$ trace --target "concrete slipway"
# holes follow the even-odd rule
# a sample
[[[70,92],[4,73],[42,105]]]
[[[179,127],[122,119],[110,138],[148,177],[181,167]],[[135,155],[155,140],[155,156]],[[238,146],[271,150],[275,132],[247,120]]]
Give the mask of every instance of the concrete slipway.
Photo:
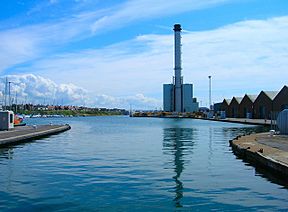
[[[0,147],[5,146],[12,144],[19,143],[26,141],[35,139],[66,131],[72,128],[68,125],[34,125],[32,126],[25,126],[17,127],[8,131],[0,131]]]

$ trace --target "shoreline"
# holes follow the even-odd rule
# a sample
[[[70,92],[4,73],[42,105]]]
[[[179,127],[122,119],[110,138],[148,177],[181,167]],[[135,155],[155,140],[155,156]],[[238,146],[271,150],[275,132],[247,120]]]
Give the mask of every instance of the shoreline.
[[[67,125],[42,125],[24,126],[20,126],[7,131],[0,131],[0,148],[11,145],[16,145],[14,144],[22,143],[33,140],[45,137],[63,132],[71,129],[71,125],[65,124]]]
[[[272,120],[259,119],[255,119],[237,118],[231,118],[219,119],[211,118],[195,117],[177,116],[179,115],[175,116],[171,115],[172,116],[131,116],[129,117],[136,118],[161,118],[180,119],[194,119],[211,121],[220,122],[236,123],[240,124],[255,125],[268,126],[275,125],[275,121],[272,121],[272,124],[271,121]]]
[[[254,165],[263,167],[273,173],[278,175],[283,178],[288,178],[288,136],[284,135],[274,135],[270,136],[270,134],[266,132],[267,133],[260,133],[241,136],[238,136],[232,140],[229,141],[231,147],[233,151],[236,155]]]

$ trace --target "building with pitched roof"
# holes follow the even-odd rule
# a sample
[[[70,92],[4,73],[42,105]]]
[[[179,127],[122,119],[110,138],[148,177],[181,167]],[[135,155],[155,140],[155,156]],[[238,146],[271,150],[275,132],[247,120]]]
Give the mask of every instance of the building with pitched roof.
[[[245,94],[245,95],[241,102],[239,106],[239,117],[242,118],[253,118],[253,105],[258,95],[251,95]]]
[[[227,115],[228,111],[230,102],[231,104],[231,99],[224,99],[221,106],[220,110],[223,111],[225,111],[227,117],[228,113]]]
[[[239,108],[241,102],[243,98],[244,97],[233,97],[230,104],[229,105],[228,110],[228,114],[226,113],[227,116],[233,118],[238,118],[240,117],[240,113]]]
[[[279,112],[285,109],[288,109],[288,87],[285,85],[278,93],[274,99],[273,104],[273,110],[277,112]]]
[[[225,111],[226,117],[231,118],[245,118],[268,119],[276,119],[278,113],[285,109],[288,109],[288,86],[286,85],[279,91],[262,91],[257,95],[251,95],[245,94],[244,98],[240,97],[234,97],[231,99],[224,99],[221,105],[221,111]]]
[[[278,93],[278,91],[261,91],[257,98],[256,99],[253,106],[253,117],[259,119],[270,119],[271,117],[271,112],[274,111],[273,106],[273,101],[276,96]]]

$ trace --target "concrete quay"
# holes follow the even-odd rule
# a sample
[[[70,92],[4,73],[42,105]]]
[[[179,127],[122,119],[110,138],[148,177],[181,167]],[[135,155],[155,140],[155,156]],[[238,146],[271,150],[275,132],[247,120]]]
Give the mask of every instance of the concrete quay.
[[[193,119],[197,119],[222,122],[236,123],[243,124],[254,125],[271,126],[271,121],[271,120],[260,119],[256,119],[238,118],[227,118],[223,119],[215,118],[207,118],[194,116],[190,116],[185,114],[180,114],[164,115],[151,113],[149,114],[141,113],[137,113],[137,115],[134,114],[129,117],[140,117],[159,118],[184,118],[184,119],[188,118]],[[277,121],[273,120],[272,123],[272,125],[275,125]]]
[[[272,136],[268,133],[260,133],[258,134],[254,134],[236,137],[234,140],[229,141],[234,153],[244,159],[253,164],[258,165],[280,176],[287,178],[288,176],[288,135],[272,135]]]
[[[26,141],[40,138],[54,134],[56,134],[70,129],[72,128],[68,125],[35,125],[31,126],[20,126],[15,128],[8,131],[0,131],[0,148],[4,146],[5,146]]]
[[[236,123],[242,124],[255,125],[270,126],[271,124],[271,120],[259,119],[254,119],[238,118],[227,118],[223,119],[207,118],[198,118],[201,119],[213,121],[225,122]],[[274,125],[276,124],[275,120],[273,120],[272,123]]]

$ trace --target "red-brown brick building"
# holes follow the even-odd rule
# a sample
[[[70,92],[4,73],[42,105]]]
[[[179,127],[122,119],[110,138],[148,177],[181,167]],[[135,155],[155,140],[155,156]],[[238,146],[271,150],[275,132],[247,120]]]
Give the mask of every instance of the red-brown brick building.
[[[240,116],[239,106],[241,101],[242,101],[243,98],[241,97],[233,97],[230,104],[229,105],[228,110],[228,114],[226,114],[227,117],[234,118],[239,118]]]
[[[253,117],[259,119],[270,119],[271,117],[271,112],[274,111],[273,106],[273,101],[276,96],[278,93],[278,91],[261,91],[257,98],[256,99],[253,106]]]
[[[224,99],[221,106],[221,111],[225,111],[226,112],[226,116],[228,111],[229,105],[231,103],[231,99]]]
[[[288,86],[286,85],[279,91],[261,91],[259,95],[250,95],[246,94],[243,98],[241,97],[233,97],[230,102],[230,99],[224,99],[221,106],[221,111],[226,111],[226,117],[231,118],[245,118],[268,119],[276,119],[278,113],[284,109],[288,109]]]
[[[242,100],[239,106],[239,118],[253,118],[253,105],[257,97],[257,95],[248,95],[246,94]]]
[[[285,109],[288,109],[288,87],[285,85],[279,92],[275,98],[274,97],[273,106],[273,111],[278,112],[280,112]]]

